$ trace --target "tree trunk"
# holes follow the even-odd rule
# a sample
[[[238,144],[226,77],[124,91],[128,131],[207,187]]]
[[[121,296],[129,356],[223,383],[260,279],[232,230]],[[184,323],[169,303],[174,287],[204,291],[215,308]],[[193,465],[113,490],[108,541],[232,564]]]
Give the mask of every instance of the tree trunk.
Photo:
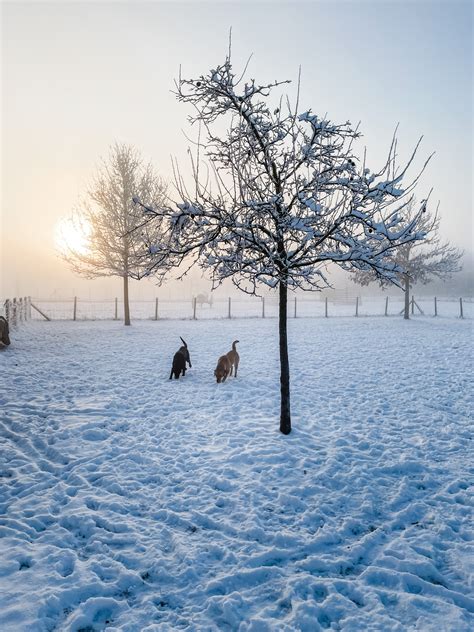
[[[405,287],[404,291],[405,297],[404,318],[405,319],[409,319],[409,310],[410,298],[409,294],[410,286],[409,276],[405,275],[404,279]]]
[[[123,278],[124,282],[124,325],[128,326],[131,324],[130,319],[129,296],[128,287],[128,283],[129,279],[127,274],[124,274]]]
[[[280,431],[287,436],[291,431],[290,398],[290,377],[288,353],[287,326],[287,287],[286,282],[280,281],[279,286],[279,343],[281,376],[280,374],[281,397]]]

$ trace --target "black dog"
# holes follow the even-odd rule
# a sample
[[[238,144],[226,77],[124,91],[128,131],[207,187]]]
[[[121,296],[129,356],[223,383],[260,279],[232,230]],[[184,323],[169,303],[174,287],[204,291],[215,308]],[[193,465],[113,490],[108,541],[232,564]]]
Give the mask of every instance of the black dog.
[[[3,345],[10,345],[9,331],[9,327],[8,322],[3,316],[0,316],[0,343],[3,343]]]
[[[192,367],[190,359],[190,354],[186,342],[180,337],[181,341],[183,342],[183,346],[176,352],[173,358],[172,367],[169,379],[172,379],[173,373],[176,380],[180,378],[181,373],[185,377],[186,367],[186,362],[188,363],[190,368]]]

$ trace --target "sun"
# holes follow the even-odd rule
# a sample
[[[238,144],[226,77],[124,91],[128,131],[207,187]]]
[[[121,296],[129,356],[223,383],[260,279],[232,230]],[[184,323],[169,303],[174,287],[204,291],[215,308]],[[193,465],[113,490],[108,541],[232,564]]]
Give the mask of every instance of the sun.
[[[63,217],[56,223],[54,231],[54,240],[56,249],[61,253],[65,254],[73,252],[82,255],[88,254],[90,247],[90,240],[91,228],[89,223],[85,220],[73,217]]]

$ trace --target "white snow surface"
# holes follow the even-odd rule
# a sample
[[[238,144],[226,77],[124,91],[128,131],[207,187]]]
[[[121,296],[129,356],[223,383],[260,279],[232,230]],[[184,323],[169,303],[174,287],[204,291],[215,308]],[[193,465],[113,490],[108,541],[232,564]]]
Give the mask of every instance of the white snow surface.
[[[0,631],[237,631],[242,632],[343,630],[348,631],[465,631],[474,629],[472,497],[474,474],[472,443],[472,322],[455,319],[338,318],[289,320],[293,431],[288,437],[279,433],[279,370],[276,319],[135,322],[128,329],[118,322],[31,322],[12,332],[12,346],[0,352]],[[238,377],[216,385],[213,372],[218,357],[237,339],[241,359]],[[180,345],[179,335],[187,341],[193,366],[183,379],[168,381],[172,357]]]

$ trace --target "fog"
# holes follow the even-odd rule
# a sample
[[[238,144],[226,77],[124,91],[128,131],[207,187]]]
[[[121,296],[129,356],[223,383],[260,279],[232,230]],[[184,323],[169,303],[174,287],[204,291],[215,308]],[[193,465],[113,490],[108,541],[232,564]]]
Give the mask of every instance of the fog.
[[[401,162],[408,157],[420,135],[425,135],[416,167],[431,153],[436,153],[418,187],[420,200],[433,188],[432,201],[440,204],[442,236],[465,251],[464,270],[450,284],[431,284],[421,291],[472,295],[472,4],[468,2],[258,3],[15,3],[2,4],[2,181],[0,227],[0,298],[16,296],[106,298],[121,296],[121,279],[86,280],[72,274],[55,250],[54,233],[57,223],[77,206],[102,156],[107,156],[110,145],[116,141],[133,144],[164,178],[172,181],[170,155],[176,156],[187,176],[187,110],[177,103],[171,91],[181,63],[186,77],[203,73],[221,61],[227,52],[229,26],[233,27],[233,59],[239,68],[253,51],[249,74],[263,80],[296,78],[302,65],[301,110],[310,108],[337,121],[360,121],[370,159],[379,166],[384,160],[395,126],[399,122],[399,151]],[[181,282],[171,280],[160,288],[149,280],[131,284],[132,299],[189,297],[210,290],[210,283],[195,269]],[[351,286],[349,277],[338,270],[330,275],[335,287]],[[218,291],[226,296],[236,291],[229,282]]]
[[[14,282],[4,278],[2,298],[25,296],[31,296],[38,299],[70,299],[75,296],[87,300],[113,299],[122,295],[122,279],[115,277],[91,280],[82,278],[71,273],[62,261],[58,257],[38,257],[37,262],[19,262],[16,268],[17,275]],[[181,280],[176,279],[177,273],[160,286],[154,278],[130,281],[130,296],[132,300],[151,300],[158,297],[165,300],[189,300],[201,293],[210,294],[212,287],[210,279],[206,277],[203,271],[196,267]],[[425,285],[419,284],[415,285],[414,291],[418,296],[474,297],[474,263],[472,257],[464,256],[462,261],[463,269],[449,281],[434,280]],[[352,295],[379,295],[382,291],[376,282],[364,287],[354,284],[350,274],[341,270],[335,265],[325,271],[334,290]],[[231,296],[242,296],[229,279],[214,291],[215,297],[221,299]],[[261,286],[259,295],[274,295],[275,291]],[[401,291],[394,285],[384,291],[395,295]]]

